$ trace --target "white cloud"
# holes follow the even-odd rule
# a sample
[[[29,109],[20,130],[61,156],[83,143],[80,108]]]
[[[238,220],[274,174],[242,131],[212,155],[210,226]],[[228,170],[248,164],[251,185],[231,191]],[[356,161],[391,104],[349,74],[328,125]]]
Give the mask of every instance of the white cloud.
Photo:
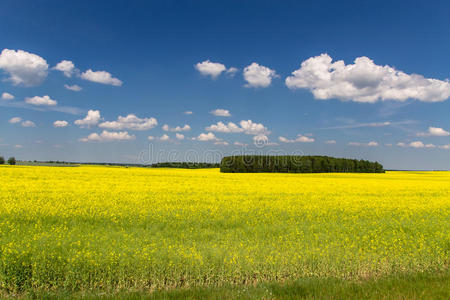
[[[378,142],[374,141],[371,141],[367,143],[353,142],[349,142],[348,145],[350,146],[354,146],[365,147],[363,146],[371,147],[375,147],[379,146]]]
[[[440,149],[445,149],[446,150],[450,149],[450,144],[445,145],[439,146]]]
[[[23,148],[23,146],[19,144],[17,144],[13,146],[15,147],[13,148],[19,149]]]
[[[159,138],[161,141],[169,141],[170,139],[170,137],[168,135],[164,134]]]
[[[155,137],[153,136],[148,136],[148,140],[150,141],[155,140]]]
[[[242,132],[245,130],[232,122],[228,122],[228,124],[226,124],[222,122],[218,122],[217,124],[213,124],[205,128],[208,131],[220,132],[227,133],[235,133]]]
[[[194,138],[195,140],[200,141],[217,141],[221,140],[219,139],[211,132],[207,133],[202,133],[196,138]]]
[[[88,142],[92,141],[97,142],[105,142],[118,141],[129,140],[133,140],[136,138],[134,135],[130,135],[129,133],[125,131],[121,132],[110,132],[105,130],[101,133],[102,134],[92,133],[88,136],[79,140],[82,142]]]
[[[266,135],[271,133],[264,125],[259,123],[255,123],[250,120],[243,120],[240,122],[240,126],[232,122],[228,122],[227,124],[222,122],[218,122],[217,124],[213,124],[205,128],[208,132],[209,131],[228,133],[236,133],[243,132],[247,134],[254,135]]]
[[[397,143],[397,146],[401,147],[422,148],[436,148],[437,146],[433,144],[429,143],[430,144],[425,144],[421,141],[413,141],[408,144],[401,142]],[[439,148],[442,148],[442,146],[439,146]]]
[[[450,132],[443,129],[444,128],[433,127],[429,127],[427,132],[418,133],[417,135],[420,136],[450,136]]]
[[[260,135],[255,135],[253,138],[253,142],[255,146],[260,147],[265,146],[269,146],[278,145],[277,143],[269,142],[269,138],[266,135],[262,134],[258,134]]]
[[[148,130],[154,128],[158,123],[156,119],[152,117],[150,118],[139,118],[133,114],[129,114],[125,117],[121,116],[118,117],[117,121],[107,121],[100,124],[99,123],[99,127],[108,129],[117,130],[129,129],[132,130],[141,130],[139,131]]]
[[[60,62],[52,69],[57,70],[63,72],[63,73],[65,76],[70,78],[76,71],[76,70],[75,66],[72,61],[64,60]]]
[[[239,71],[238,69],[234,67],[229,67],[231,68],[227,69],[226,73],[231,77],[234,77],[237,72]]]
[[[205,76],[209,76],[214,79],[216,79],[222,72],[226,71],[226,68],[224,64],[212,62],[208,60],[196,64],[195,67],[201,74]]]
[[[25,102],[32,105],[41,106],[55,106],[57,105],[57,101],[52,99],[47,95],[41,97],[40,96],[28,97],[25,100]]]
[[[36,127],[35,123],[31,121],[28,120],[21,123],[22,128],[23,127]]]
[[[327,144],[336,144],[336,141],[334,140],[328,140],[324,142]]]
[[[15,98],[12,94],[5,92],[3,92],[1,98],[4,100],[13,100]]]
[[[270,132],[263,124],[259,123],[253,123],[252,120],[242,120],[240,123],[241,128],[243,129],[246,134],[255,135],[266,135],[270,134]]]
[[[75,84],[73,85],[64,84],[64,87],[69,90],[77,92],[82,90],[82,87],[79,86]]]
[[[177,133],[176,134],[176,139],[181,140],[183,140],[185,137],[183,134]]]
[[[122,85],[122,81],[117,78],[112,77],[112,76],[109,72],[103,71],[94,71],[90,69],[81,74],[81,78],[89,81],[104,84],[116,86],[120,86]]]
[[[410,143],[409,146],[409,147],[418,148],[424,148],[425,146],[423,142],[419,141],[414,141]]]
[[[20,117],[14,117],[12,118],[8,121],[8,122],[12,124],[14,124],[18,123],[22,121],[22,118]]]
[[[279,139],[280,142],[287,143],[303,142],[308,143],[314,142],[315,140],[316,139],[312,138],[299,134],[295,139],[288,139],[284,137],[280,136]]]
[[[194,112],[187,110],[189,111],[185,111],[184,114],[188,115],[192,115],[193,113]]]
[[[278,76],[275,71],[267,67],[259,65],[258,63],[253,62],[252,64],[244,68],[243,74],[244,78],[247,82],[246,87],[252,87],[256,88],[261,87],[268,87],[271,83],[273,78]]]
[[[178,126],[171,128],[169,125],[165,124],[162,127],[162,128],[164,131],[177,132],[190,131],[191,129],[191,127],[187,124],[186,124],[182,127]]]
[[[210,113],[216,116],[229,117],[232,115],[230,114],[229,110],[221,109],[217,109],[210,112]]]
[[[247,144],[237,141],[236,140],[233,144],[237,146],[247,146]]]
[[[21,50],[14,50],[4,49],[0,55],[0,68],[9,75],[8,81],[12,82],[14,85],[33,86],[41,84],[47,76],[48,72],[48,65],[45,59],[37,55]]]
[[[427,102],[434,102],[443,101],[450,97],[450,82],[428,78],[415,74],[408,74],[397,70],[389,66],[381,66],[377,65],[370,59],[366,57],[359,57],[355,59],[354,64],[345,65],[343,60],[332,62],[332,58],[327,54],[322,55],[310,58],[302,62],[300,69],[293,72],[292,75],[286,78],[286,84],[289,88],[294,89],[302,88],[309,89],[313,94],[315,98],[323,100],[335,98],[345,101],[349,101],[372,103],[381,100],[389,100],[404,101],[408,99],[416,99]]]
[[[58,120],[54,122],[53,125],[55,127],[64,127],[68,126],[68,122],[63,120]]]
[[[94,126],[98,124],[101,118],[100,111],[98,110],[89,110],[85,118],[83,119],[77,120],[76,119],[75,124],[83,128]]]
[[[218,141],[214,143],[214,145],[218,145],[227,146],[229,145],[229,143],[225,141]]]

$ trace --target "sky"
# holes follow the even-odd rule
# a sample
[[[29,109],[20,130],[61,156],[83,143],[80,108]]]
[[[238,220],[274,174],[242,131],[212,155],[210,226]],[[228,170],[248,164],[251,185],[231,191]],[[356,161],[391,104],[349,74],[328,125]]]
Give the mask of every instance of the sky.
[[[379,161],[385,168],[417,170],[450,169],[450,2],[444,1],[153,1],[41,1],[3,0],[0,6],[0,155],[25,160],[59,160],[85,162],[151,163],[161,161],[219,161],[222,156],[237,154],[273,154],[325,155]]]

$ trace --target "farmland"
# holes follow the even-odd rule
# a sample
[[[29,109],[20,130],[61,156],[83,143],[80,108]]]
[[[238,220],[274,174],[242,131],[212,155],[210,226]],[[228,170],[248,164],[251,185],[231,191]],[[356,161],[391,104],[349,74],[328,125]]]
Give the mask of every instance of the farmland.
[[[31,292],[73,292],[100,291],[113,294],[128,291],[142,293],[167,293],[189,289],[211,289],[229,286],[229,291],[241,287],[255,288],[258,296],[269,298],[274,295],[261,286],[267,284],[294,284],[300,280],[331,282],[330,286],[401,278],[408,276],[423,278],[420,274],[431,274],[447,284],[450,243],[450,172],[387,172],[383,174],[240,174],[220,173],[218,169],[157,169],[90,166],[67,167],[23,166],[0,166],[0,295],[25,294]]]

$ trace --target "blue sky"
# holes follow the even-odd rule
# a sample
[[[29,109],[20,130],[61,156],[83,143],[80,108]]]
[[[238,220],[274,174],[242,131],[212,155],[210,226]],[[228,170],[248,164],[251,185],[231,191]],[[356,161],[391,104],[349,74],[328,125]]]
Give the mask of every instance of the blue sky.
[[[411,169],[450,169],[450,84],[448,80],[450,63],[450,4],[446,1],[327,1],[134,1],[36,1],[4,0],[0,9],[0,155],[22,159],[112,162],[150,162],[165,160],[210,160],[234,153],[315,154],[378,160],[388,168]]]

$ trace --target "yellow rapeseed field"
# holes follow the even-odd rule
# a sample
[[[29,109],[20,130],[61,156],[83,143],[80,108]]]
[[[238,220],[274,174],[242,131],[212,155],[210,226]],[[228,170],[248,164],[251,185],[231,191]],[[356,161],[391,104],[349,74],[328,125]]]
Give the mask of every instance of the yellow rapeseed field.
[[[29,288],[50,289],[62,288],[71,290],[119,288],[169,288],[181,286],[236,284],[251,284],[264,281],[280,281],[306,277],[332,277],[353,279],[372,278],[390,274],[447,270],[449,262],[450,238],[450,172],[388,172],[384,174],[225,174],[216,169],[195,170],[106,167],[92,166],[64,167],[0,166],[0,288],[5,291],[18,291]]]

